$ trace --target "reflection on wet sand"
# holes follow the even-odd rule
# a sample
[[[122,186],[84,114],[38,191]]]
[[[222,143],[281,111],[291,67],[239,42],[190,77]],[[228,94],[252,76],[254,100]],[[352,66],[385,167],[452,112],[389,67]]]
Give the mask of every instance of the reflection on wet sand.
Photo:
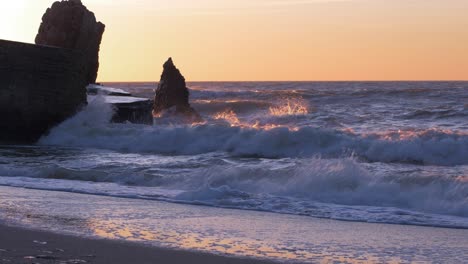
[[[352,264],[365,263],[382,263],[382,258],[376,255],[364,252],[348,252],[349,256],[336,255],[331,253],[342,250],[335,246],[331,245],[327,248],[321,248],[317,245],[317,249],[314,254],[311,250],[274,245],[273,246],[260,239],[231,238],[212,236],[202,236],[198,233],[182,233],[174,231],[166,231],[160,230],[159,232],[144,230],[121,223],[118,224],[111,221],[97,222],[90,221],[89,227],[94,233],[98,237],[109,239],[120,239],[130,241],[136,241],[170,248],[191,250],[207,252],[217,252],[222,254],[246,256],[250,257],[270,259],[286,260],[294,262],[309,262],[312,260],[317,263],[348,263]],[[385,259],[385,263],[405,263],[405,261],[398,257],[390,257]]]
[[[258,240],[247,240],[239,238],[221,238],[214,236],[202,236],[196,233],[180,233],[172,231],[162,231],[158,232],[141,230],[127,226],[123,226],[112,222],[92,222],[91,220],[89,227],[94,233],[98,237],[109,239],[123,239],[129,241],[134,241],[145,242],[153,244],[157,244],[164,247],[211,252],[218,252],[224,254],[239,255],[262,258],[287,259],[292,260],[302,260],[319,257],[319,255],[297,250],[281,249],[266,245]]]

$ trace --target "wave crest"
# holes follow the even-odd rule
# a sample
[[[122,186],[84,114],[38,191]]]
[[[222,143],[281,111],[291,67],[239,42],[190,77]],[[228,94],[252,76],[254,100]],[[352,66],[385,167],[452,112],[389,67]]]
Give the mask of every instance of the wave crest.
[[[86,109],[59,125],[38,142],[42,145],[53,145],[77,147],[98,148],[129,152],[140,152],[183,155],[188,154],[199,154],[213,152],[227,152],[237,156],[246,156],[271,158],[292,157],[310,157],[318,155],[327,158],[347,157],[354,155],[372,162],[397,162],[442,165],[459,165],[468,164],[468,135],[451,131],[435,130],[387,132],[376,134],[363,135],[335,130],[307,126],[293,129],[265,125],[239,126],[228,123],[208,123],[191,126],[149,126],[130,124],[113,124],[109,123],[113,110],[107,105],[99,101],[94,101]]]
[[[259,163],[247,164],[225,163],[160,177],[157,173],[142,172],[123,168],[103,172],[98,168],[79,170],[57,166],[0,169],[0,185],[17,186],[29,188],[47,189],[141,199],[160,200],[192,204],[200,204],[221,207],[264,211],[356,221],[394,223],[468,228],[465,217],[468,217],[468,182],[466,178],[441,175],[401,175],[400,171],[380,173],[371,170],[364,165],[351,158],[341,159],[331,159],[312,158],[297,160],[288,159],[276,160],[265,160]],[[19,176],[36,178],[32,180]]]

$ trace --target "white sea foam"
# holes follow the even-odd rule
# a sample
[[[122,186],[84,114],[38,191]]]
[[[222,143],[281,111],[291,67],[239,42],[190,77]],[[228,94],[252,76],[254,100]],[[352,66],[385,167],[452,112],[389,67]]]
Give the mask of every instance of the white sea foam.
[[[111,108],[100,100],[95,100],[89,104],[85,110],[61,124],[40,140],[39,144],[77,147],[98,148],[128,152],[166,154],[197,154],[220,151],[230,153],[237,156],[252,156],[272,158],[283,157],[310,157],[316,155],[333,158],[347,156],[354,154],[369,161],[378,162],[404,162],[443,165],[453,165],[468,164],[468,135],[459,133],[434,130],[427,130],[409,135],[403,135],[393,132],[363,135],[309,126],[298,128],[296,132],[282,127],[269,130],[237,127],[221,123],[190,126],[149,126],[130,124],[109,124],[112,113]]]
[[[352,159],[307,159],[294,166],[282,169],[266,169],[261,165],[254,167],[243,167],[235,166],[210,168],[203,172],[180,181],[176,185],[189,186],[194,190],[180,194],[177,198],[184,200],[212,203],[228,202],[233,204],[250,202],[252,208],[258,208],[269,211],[291,212],[309,215],[317,214],[314,210],[313,202],[354,206],[394,207],[431,213],[468,216],[468,182],[464,179],[445,177],[441,175],[437,177],[388,175],[380,175],[370,172]],[[283,200],[277,197],[288,197]]]
[[[0,171],[0,185],[64,191],[141,199],[151,199],[193,204],[304,215],[345,220],[468,228],[468,222],[462,217],[468,217],[468,183],[467,179],[439,176],[415,176],[411,177],[391,174],[382,174],[371,172],[353,159],[325,159],[313,158],[286,162],[269,161],[265,163],[247,165],[231,164],[218,165],[165,177],[143,173],[131,169],[109,170],[105,172],[98,169],[79,170],[55,166],[25,169],[21,168],[3,167]]]

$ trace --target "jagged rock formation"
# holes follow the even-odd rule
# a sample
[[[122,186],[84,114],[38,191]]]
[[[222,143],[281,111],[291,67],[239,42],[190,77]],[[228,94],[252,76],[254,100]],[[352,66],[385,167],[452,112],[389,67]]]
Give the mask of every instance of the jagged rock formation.
[[[48,8],[42,18],[42,22],[35,40],[35,44],[42,45],[53,46],[78,50],[82,52],[88,68],[87,73],[87,84],[95,83],[99,66],[99,53],[100,45],[105,28],[105,25],[100,22],[97,22],[94,13],[90,12],[81,2],[81,0],[70,0],[68,1],[54,2],[51,8]]]
[[[173,62],[171,57],[163,65],[164,69],[156,92],[153,109],[153,117],[175,117],[184,122],[197,122],[201,121],[201,116],[189,105],[189,92],[184,78]]]
[[[82,58],[81,52],[67,49],[43,46],[0,40],[0,143],[32,143],[38,139],[51,128],[76,113],[80,108],[86,104],[86,66]]]

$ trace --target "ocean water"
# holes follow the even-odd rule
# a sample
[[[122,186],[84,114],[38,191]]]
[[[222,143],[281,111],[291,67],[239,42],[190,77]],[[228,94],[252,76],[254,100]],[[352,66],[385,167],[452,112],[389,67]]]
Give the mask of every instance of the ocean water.
[[[94,101],[84,110],[55,128],[35,145],[22,146],[0,145],[0,185],[7,186],[108,196],[150,201],[155,200],[173,203],[269,212],[281,214],[362,222],[414,225],[468,229],[468,82],[291,82],[279,83],[257,82],[189,83],[192,105],[203,117],[206,122],[184,125],[168,122],[146,125],[109,123],[113,109],[98,99]],[[107,86],[125,89],[136,96],[151,98],[154,94],[155,83],[111,83]]]

